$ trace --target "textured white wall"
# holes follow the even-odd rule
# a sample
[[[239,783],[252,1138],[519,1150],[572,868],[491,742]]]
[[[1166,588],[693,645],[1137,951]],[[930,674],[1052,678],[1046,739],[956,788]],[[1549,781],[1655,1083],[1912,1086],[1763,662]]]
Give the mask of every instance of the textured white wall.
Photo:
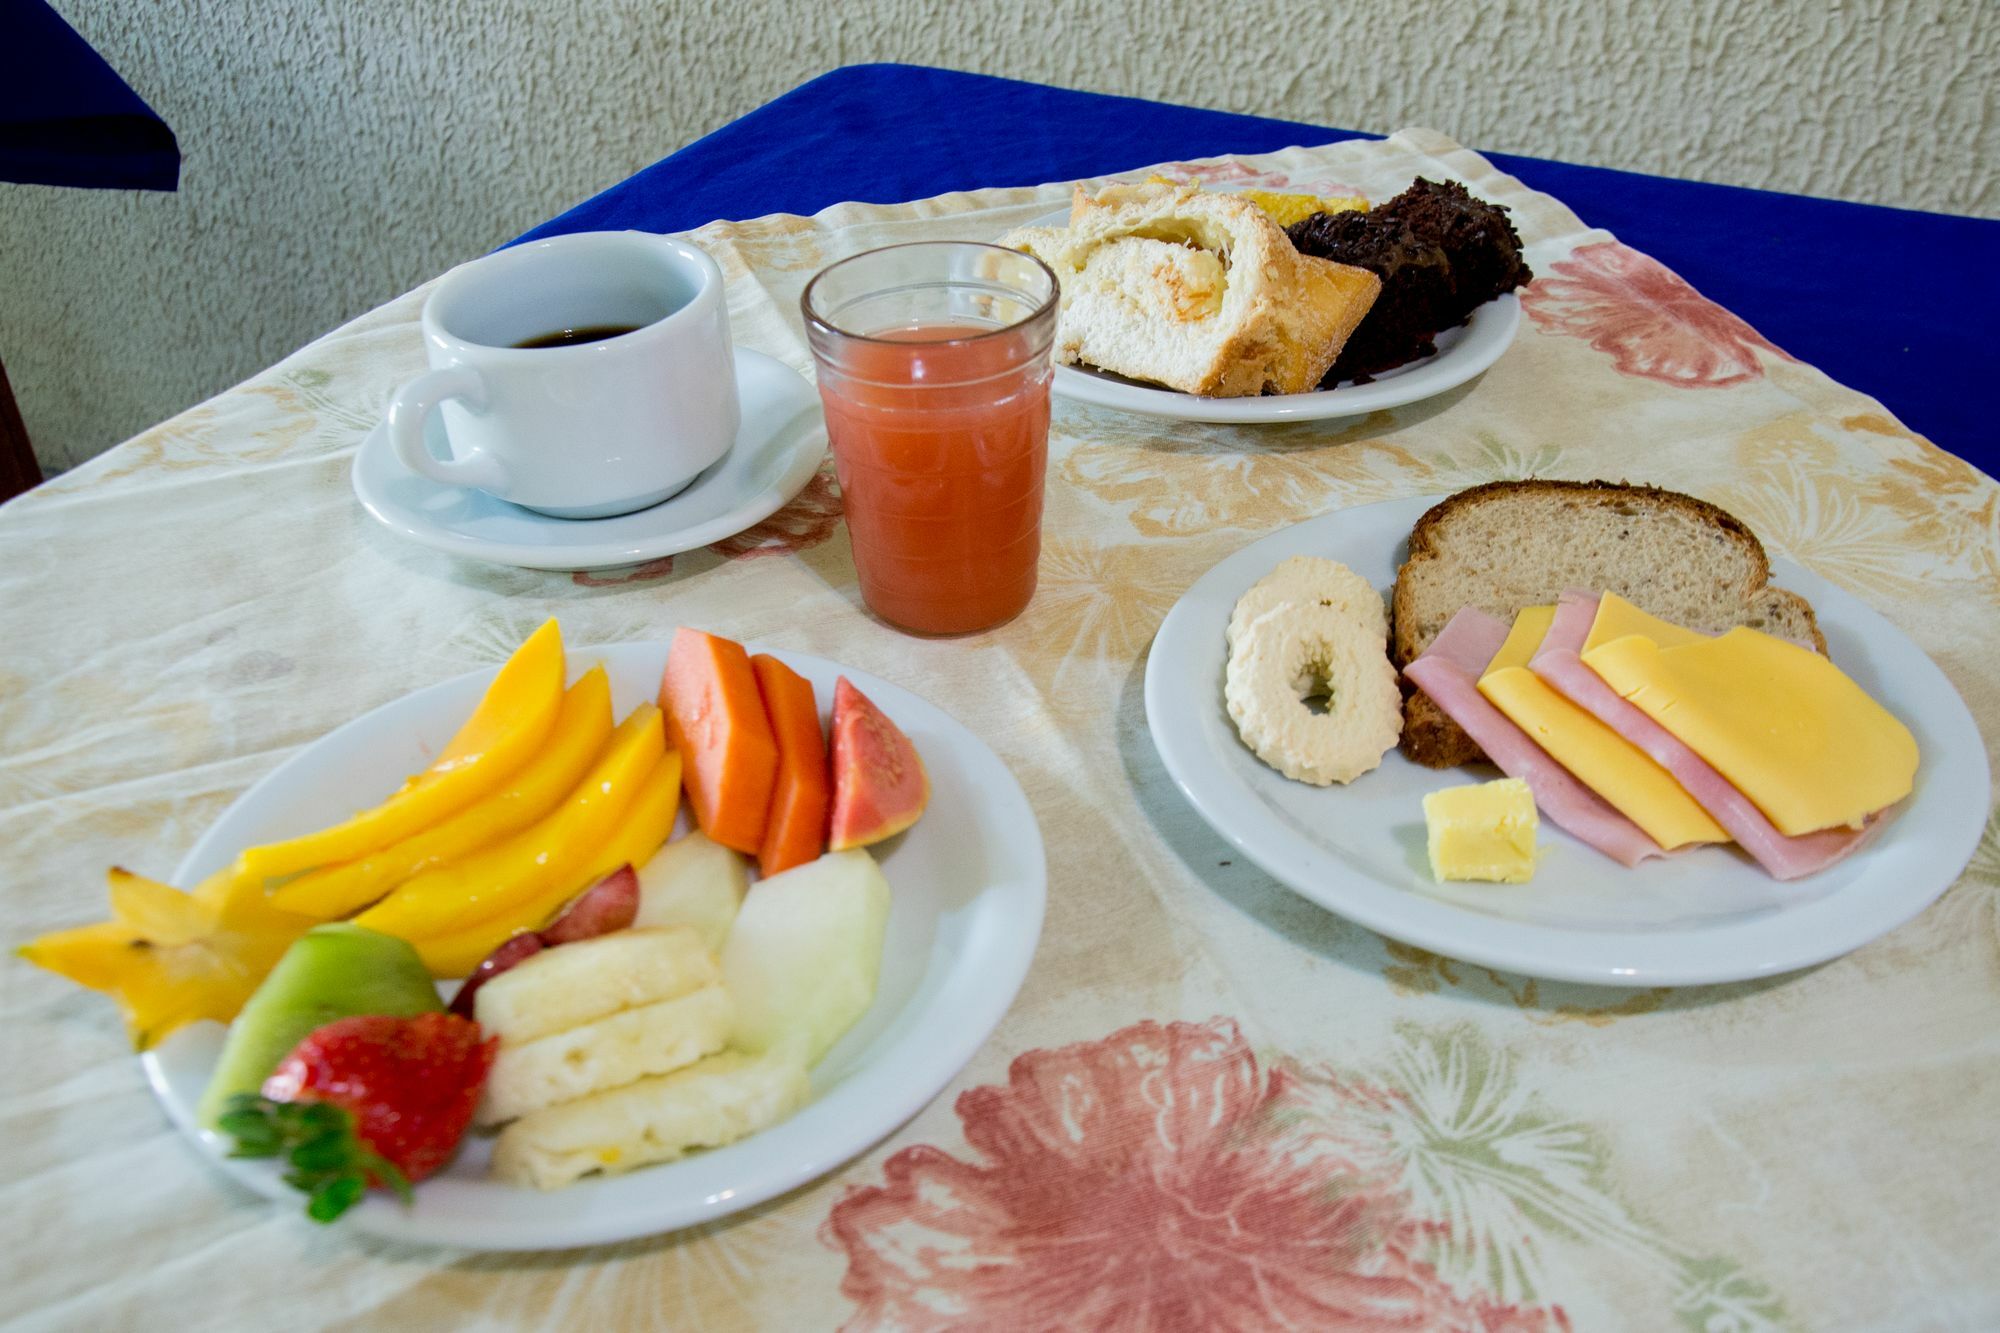
[[[1479,147],[1749,185],[1953,211],[2000,215],[1999,7],[1991,0],[1952,3],[1590,0],[1479,4],[1418,0],[1267,0],[1252,7],[1177,1],[1028,6],[1017,0],[704,0],[659,4],[636,0],[454,0],[450,3],[284,0],[57,0],[57,5],[176,129],[186,158],[179,195],[108,194],[0,184],[0,350],[39,452],[55,468],[78,461],[271,362],[323,330],[520,231],[811,77],[843,63],[900,59],[1365,130],[1426,123]]]

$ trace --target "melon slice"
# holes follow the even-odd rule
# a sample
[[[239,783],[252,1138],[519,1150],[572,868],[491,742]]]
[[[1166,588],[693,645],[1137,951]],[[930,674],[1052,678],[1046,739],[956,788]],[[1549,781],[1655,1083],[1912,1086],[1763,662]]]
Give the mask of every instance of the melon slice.
[[[720,954],[722,981],[734,1005],[733,1047],[758,1054],[788,1042],[801,1042],[807,1065],[814,1064],[871,1005],[877,986],[891,902],[889,883],[867,851],[829,853],[806,865],[757,882],[748,893]]]
[[[884,714],[843,676],[836,681],[831,731],[833,793],[828,849],[836,852],[873,845],[908,829],[921,816],[930,796],[928,777],[914,743]]]
[[[696,928],[708,950],[720,953],[749,886],[746,863],[739,854],[718,844],[697,830],[665,846],[639,870],[640,898],[634,924],[641,926],[687,925]]]

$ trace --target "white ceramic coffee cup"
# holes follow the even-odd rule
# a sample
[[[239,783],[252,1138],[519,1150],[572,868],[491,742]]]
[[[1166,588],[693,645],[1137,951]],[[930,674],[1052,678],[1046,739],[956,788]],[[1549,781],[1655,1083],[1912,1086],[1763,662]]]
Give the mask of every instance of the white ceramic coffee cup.
[[[405,468],[446,485],[475,488],[521,506],[560,518],[595,518],[639,510],[672,496],[730,450],[741,422],[722,278],[714,260],[694,246],[648,232],[575,233],[513,247],[462,265],[446,275],[426,300],[420,322],[431,369],[400,387],[388,408],[387,435]],[[621,335],[562,346],[523,348],[516,345],[565,329],[638,326]],[[453,459],[437,459],[424,442],[425,417],[440,410]]]

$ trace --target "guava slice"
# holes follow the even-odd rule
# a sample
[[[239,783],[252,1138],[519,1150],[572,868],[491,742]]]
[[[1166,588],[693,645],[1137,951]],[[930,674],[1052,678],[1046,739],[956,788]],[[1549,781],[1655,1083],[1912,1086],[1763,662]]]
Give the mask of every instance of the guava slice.
[[[829,849],[836,852],[873,845],[908,829],[923,813],[930,795],[928,776],[913,742],[844,675],[836,681],[831,730],[831,760],[833,788]]]

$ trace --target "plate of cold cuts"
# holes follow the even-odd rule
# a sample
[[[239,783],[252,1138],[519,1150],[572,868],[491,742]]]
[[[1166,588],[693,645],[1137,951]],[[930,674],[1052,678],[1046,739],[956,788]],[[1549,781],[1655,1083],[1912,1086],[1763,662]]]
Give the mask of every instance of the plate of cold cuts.
[[[1250,860],[1298,894],[1388,937],[1461,960],[1531,976],[1603,985],[1648,986],[1718,983],[1773,975],[1811,966],[1854,950],[1916,917],[1957,880],[1976,849],[1990,811],[1991,787],[1986,751],[1973,718],[1945,675],[1916,644],[1867,604],[1794,563],[1772,560],[1772,582],[1806,597],[1816,612],[1828,659],[1908,729],[1919,754],[1909,794],[1869,818],[1863,835],[1831,849],[1793,838],[1812,866],[1781,880],[1733,840],[1626,863],[1564,830],[1543,812],[1531,878],[1525,884],[1439,882],[1432,875],[1423,802],[1429,792],[1502,776],[1485,762],[1445,771],[1417,765],[1396,750],[1348,785],[1316,786],[1286,778],[1247,749],[1225,707],[1226,633],[1237,598],[1290,556],[1312,555],[1340,561],[1388,597],[1417,519],[1443,498],[1432,496],[1332,512],[1273,534],[1221,561],[1191,587],[1166,617],[1151,648],[1144,689],[1148,725],[1165,770],[1202,819]]]

